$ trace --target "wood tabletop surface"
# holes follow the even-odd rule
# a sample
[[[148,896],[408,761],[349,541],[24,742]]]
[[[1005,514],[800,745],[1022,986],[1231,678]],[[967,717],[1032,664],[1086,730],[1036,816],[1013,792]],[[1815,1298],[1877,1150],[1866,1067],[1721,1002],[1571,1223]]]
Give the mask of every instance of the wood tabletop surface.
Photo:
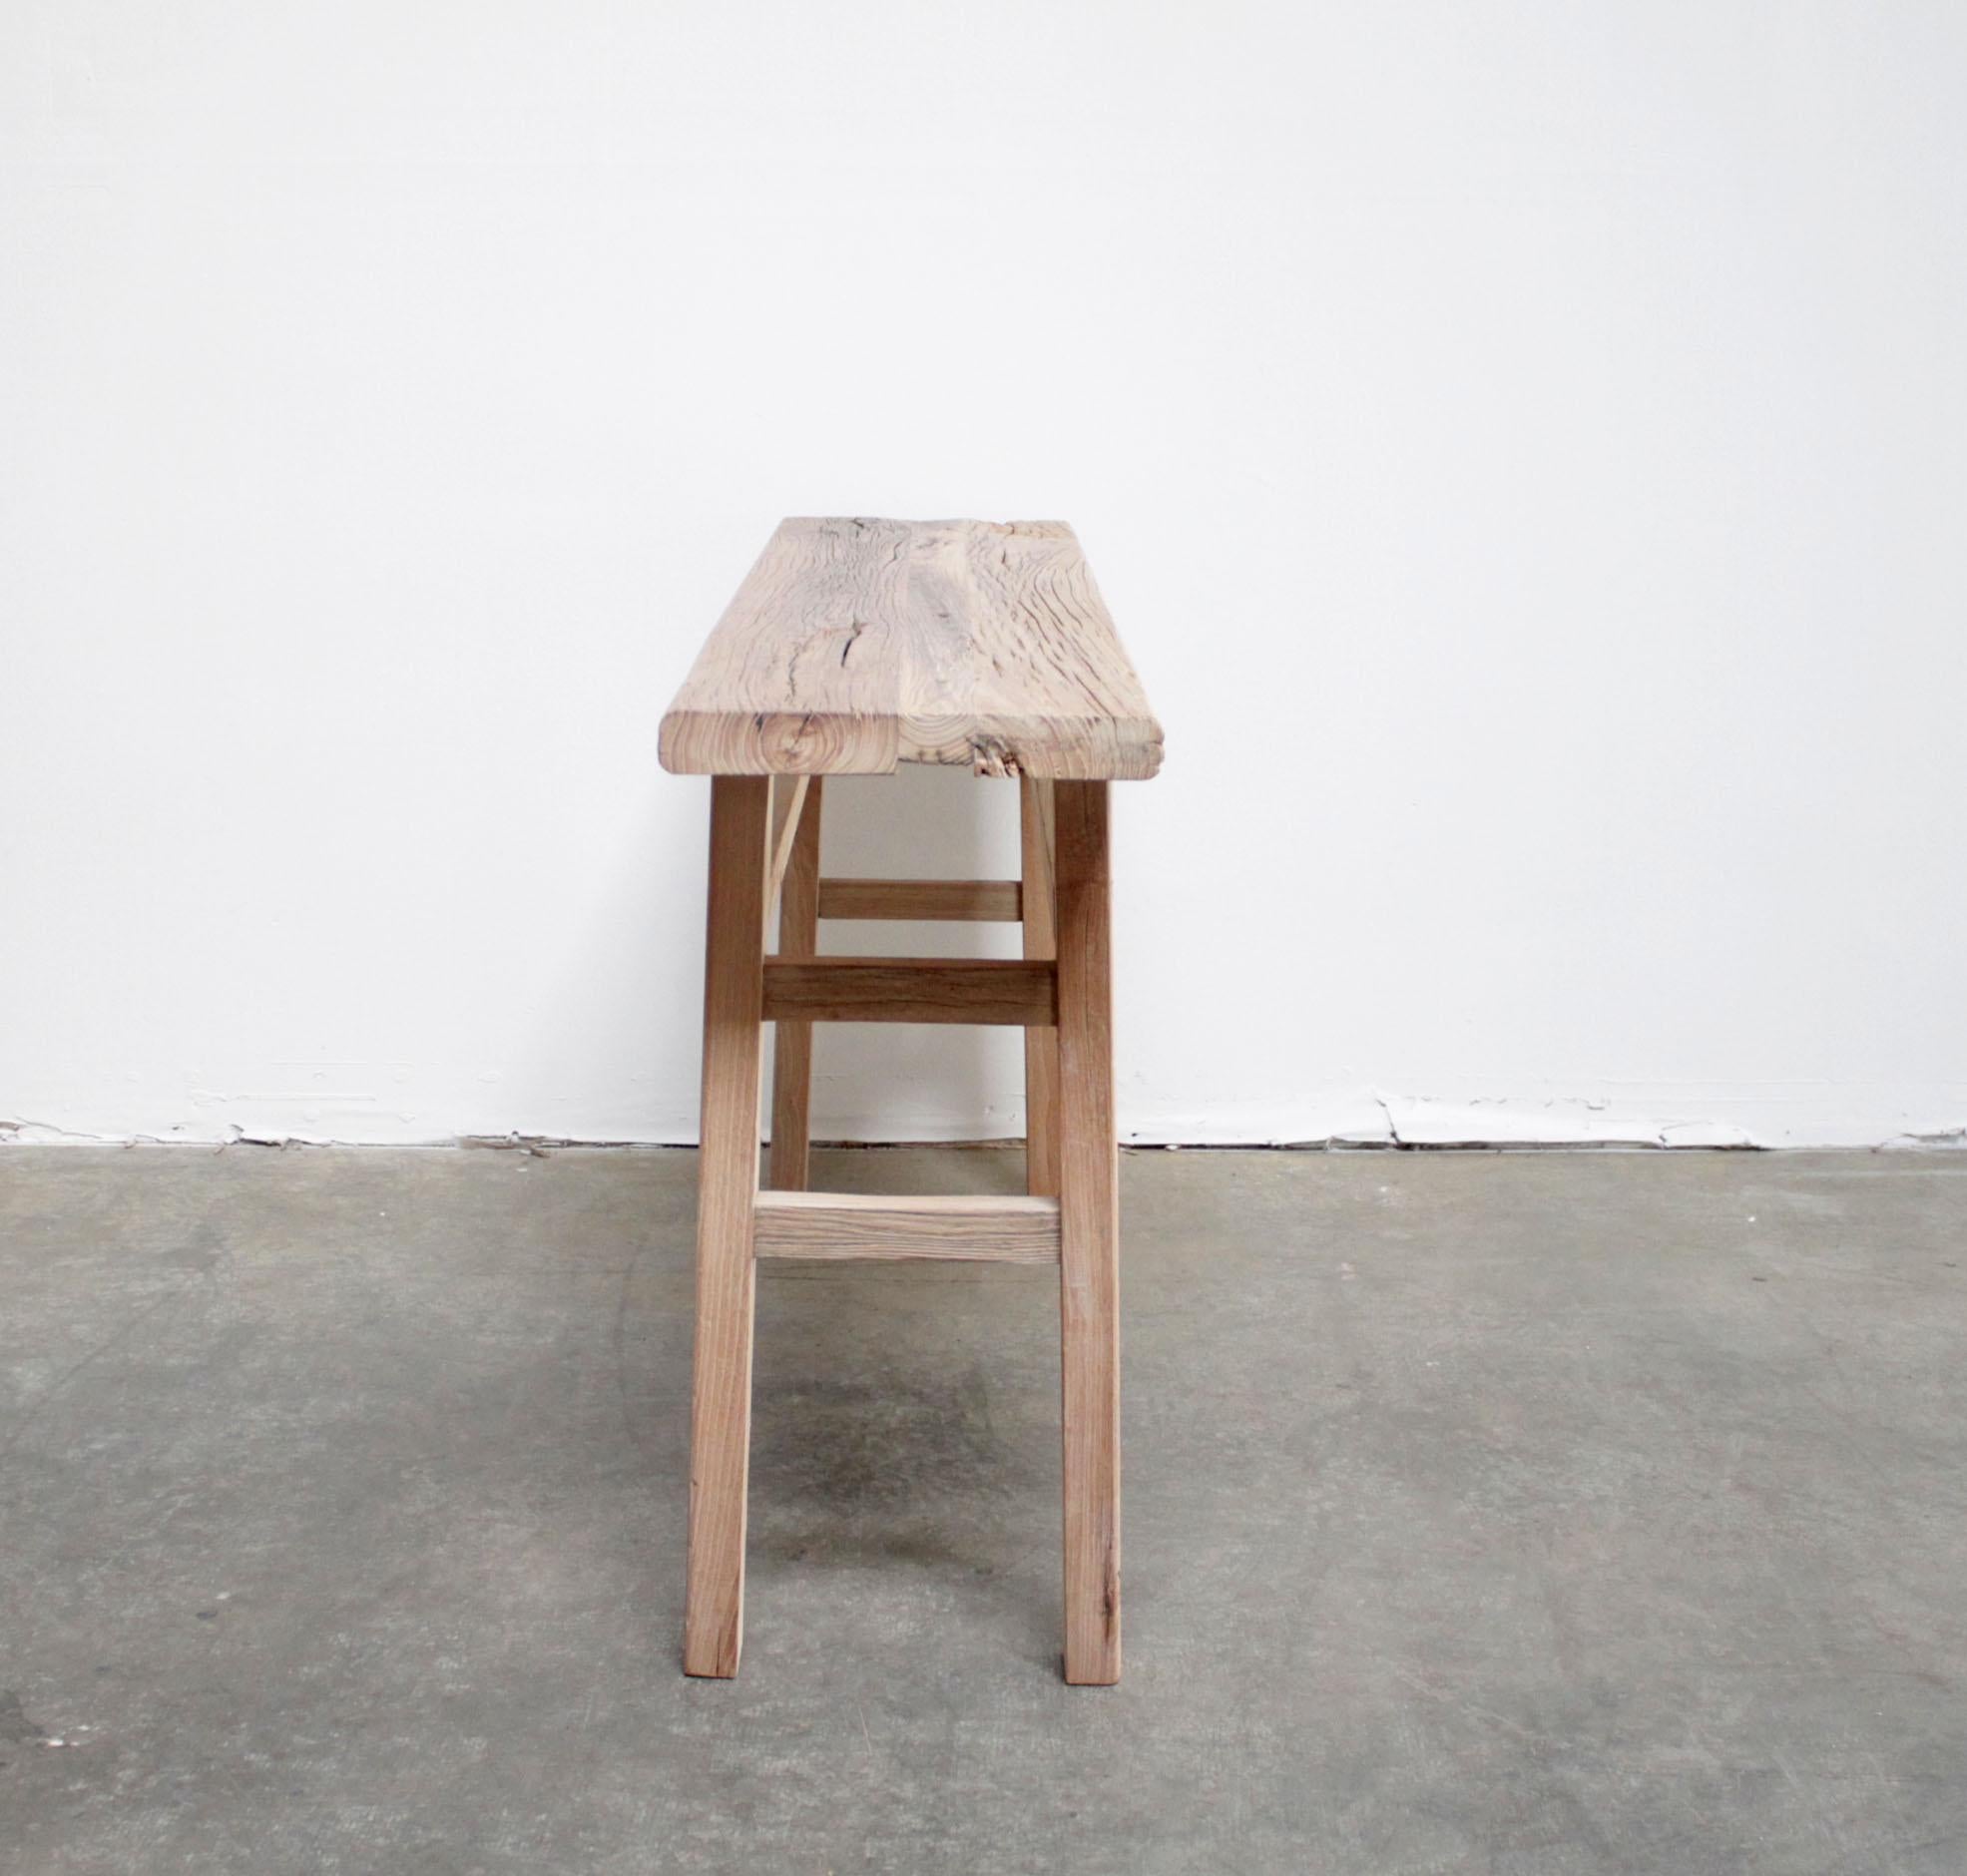
[[[1063,522],[908,521],[856,518],[793,518],[781,522],[708,641],[660,727],[660,760],[672,772],[733,774],[889,774],[903,761],[969,765],[979,774],[1091,780],[1150,777],[1161,764],[1163,734],[1114,628],[1072,528]]]

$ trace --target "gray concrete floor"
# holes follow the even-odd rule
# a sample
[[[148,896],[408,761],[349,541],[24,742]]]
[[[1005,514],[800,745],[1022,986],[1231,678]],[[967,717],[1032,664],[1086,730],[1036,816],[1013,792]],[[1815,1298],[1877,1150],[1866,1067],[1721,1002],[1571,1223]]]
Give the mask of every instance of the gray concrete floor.
[[[1961,1872],[1967,1850],[1967,1156],[1142,1154],[1126,1161],[1126,1682],[1107,1692],[1059,1683],[1055,1291],[1043,1270],[770,1266],[760,1280],[747,1645],[736,1684],[681,1677],[693,1156],[677,1152],[0,1151],[0,1867],[19,1872],[1062,1871]],[[948,1151],[823,1156],[820,1183],[871,1189],[1008,1188],[1017,1155]]]

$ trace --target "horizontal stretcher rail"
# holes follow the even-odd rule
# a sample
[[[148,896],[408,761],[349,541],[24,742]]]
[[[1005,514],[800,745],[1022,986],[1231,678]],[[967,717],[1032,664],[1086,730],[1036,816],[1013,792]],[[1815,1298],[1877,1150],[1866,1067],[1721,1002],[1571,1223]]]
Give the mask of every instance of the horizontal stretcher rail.
[[[1056,971],[1051,961],[884,958],[769,958],[763,964],[763,1018],[768,1021],[944,1023],[1052,1028],[1057,1022]]]
[[[1060,1207],[1057,1198],[1002,1195],[908,1197],[767,1190],[757,1194],[754,1208],[753,1248],[755,1256],[779,1258],[985,1260],[1056,1264],[1060,1258]]]
[[[975,880],[826,878],[819,881],[818,914],[822,919],[861,920],[956,920],[1018,922],[1022,917],[1022,885],[1018,880]]]

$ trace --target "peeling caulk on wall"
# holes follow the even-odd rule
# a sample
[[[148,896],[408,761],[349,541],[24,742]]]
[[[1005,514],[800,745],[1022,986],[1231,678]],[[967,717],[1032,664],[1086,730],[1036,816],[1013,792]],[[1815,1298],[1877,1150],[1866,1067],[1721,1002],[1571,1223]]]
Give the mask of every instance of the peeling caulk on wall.
[[[1576,1098],[1427,1100],[1361,1091],[1335,1094],[1309,1109],[1295,1127],[1238,1126],[1221,1116],[1200,1116],[1159,1129],[1121,1123],[1123,1146],[1262,1147],[1339,1150],[1553,1149],[1713,1150],[1823,1147],[1898,1151],[1967,1151],[1967,1127],[1904,1125],[1875,1139],[1826,1110],[1790,1109],[1765,1116],[1762,1126],[1613,1111],[1609,1102]],[[91,1132],[25,1118],[0,1122],[0,1144],[132,1144],[281,1147],[379,1145],[470,1148],[535,1153],[570,1147],[692,1146],[694,1122],[682,1118],[668,1131],[529,1132],[511,1129],[458,1135],[420,1132],[413,1122],[370,1114],[357,1124],[335,1128],[266,1122],[184,1125],[167,1131]],[[818,1114],[814,1139],[824,1145],[934,1142],[996,1146],[1020,1143],[1024,1118],[1016,1109],[994,1110],[982,1128],[942,1114],[926,1121],[898,1105],[856,1113]],[[1723,1090],[1684,1093],[1684,1108],[1695,1109],[1704,1101],[1747,1114],[1762,1107]]]

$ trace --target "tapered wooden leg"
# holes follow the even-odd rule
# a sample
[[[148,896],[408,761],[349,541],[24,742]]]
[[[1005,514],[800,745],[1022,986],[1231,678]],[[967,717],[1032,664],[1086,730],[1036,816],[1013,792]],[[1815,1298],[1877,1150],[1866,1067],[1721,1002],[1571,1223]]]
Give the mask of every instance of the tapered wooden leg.
[[[1056,956],[1054,882],[1054,783],[1025,776],[1021,781],[1021,819],[1023,956],[1034,961]],[[1027,1189],[1031,1195],[1058,1195],[1057,1112],[1058,1040],[1056,1029],[1040,1028],[1025,1031]]]
[[[763,932],[769,844],[769,779],[759,775],[713,778],[697,1258],[697,1295],[685,1666],[688,1674],[727,1677],[737,1672],[741,1642],[754,1283],[752,1235],[758,1160]]]
[[[1057,929],[1059,1168],[1061,1215],[1065,1627],[1065,1679],[1076,1684],[1113,1684],[1121,1668],[1117,1145],[1111,1025],[1110,873],[1107,782],[1060,781],[1055,784]]]
[[[773,1189],[800,1190],[808,1186],[809,1103],[813,1028],[809,1022],[781,1021],[775,1025],[774,1059],[768,1183]],[[780,889],[777,954],[786,958],[816,955],[822,781],[815,775],[808,783]]]

